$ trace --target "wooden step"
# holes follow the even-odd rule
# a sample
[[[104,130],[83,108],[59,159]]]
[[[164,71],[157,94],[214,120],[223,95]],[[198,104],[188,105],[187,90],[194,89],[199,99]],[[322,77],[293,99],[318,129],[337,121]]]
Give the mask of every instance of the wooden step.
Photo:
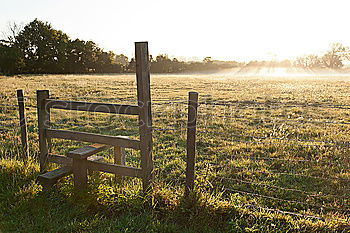
[[[101,144],[93,144],[91,145],[76,149],[67,153],[66,155],[71,158],[78,159],[85,159],[92,155],[107,149],[111,147],[112,146]]]
[[[54,155],[57,157],[65,157],[66,159],[60,161],[64,161],[67,165],[45,173],[44,174],[40,174],[37,179],[39,183],[43,186],[43,190],[49,190],[59,179],[68,175],[72,173],[72,159],[64,156]],[[86,159],[89,161],[99,161],[101,162],[105,159],[101,156],[92,156]]]
[[[43,190],[47,190],[51,188],[53,184],[55,184],[59,179],[72,173],[72,167],[70,166],[65,166],[60,168],[59,168],[45,173],[38,176],[38,182],[43,186]]]

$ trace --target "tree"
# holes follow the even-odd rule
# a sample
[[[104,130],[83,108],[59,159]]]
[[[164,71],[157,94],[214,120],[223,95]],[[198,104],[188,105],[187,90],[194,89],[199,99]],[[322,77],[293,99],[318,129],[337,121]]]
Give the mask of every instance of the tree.
[[[172,67],[172,62],[166,54],[161,54],[156,57],[156,59],[151,64],[151,72],[164,73],[170,73],[174,72],[174,67]]]
[[[7,28],[6,30],[2,32],[2,40],[0,41],[7,43],[12,46],[15,42],[15,39],[18,34],[23,30],[23,24],[18,24],[15,22],[10,22],[7,24]]]
[[[26,25],[22,31],[15,37],[15,41],[14,45],[20,50],[24,57],[25,67],[25,72],[32,73],[63,73],[66,61],[66,50],[69,39],[67,35],[61,31],[53,29],[51,25],[35,19],[35,20]]]
[[[14,47],[12,47],[3,43],[0,43],[0,73],[7,74],[11,75],[12,74],[20,73],[24,65],[24,62],[21,55],[20,50]]]
[[[345,46],[344,46],[340,43],[336,43],[332,44],[331,48],[322,58],[323,64],[327,67],[332,69],[341,68],[343,65],[343,60],[346,58],[348,58],[346,53],[349,52],[349,48]]]
[[[129,63],[127,68],[127,72],[135,72],[136,70],[136,63],[135,58],[131,58],[130,62]]]
[[[97,58],[95,72],[100,73],[110,73],[117,72],[116,68],[117,67],[113,64],[115,55],[114,53],[110,51],[111,52],[98,51],[98,52],[96,55]]]
[[[118,54],[120,55],[115,55],[115,59],[114,59],[116,64],[121,64],[119,65],[127,66],[129,62],[128,59],[128,57],[123,54]]]
[[[205,57],[203,60],[204,63],[212,63],[213,61],[212,62],[212,57]]]
[[[297,58],[296,62],[295,60],[295,65],[300,67],[307,68],[311,68],[322,67],[323,62],[321,58],[316,55],[311,55],[313,54]]]
[[[83,56],[84,58],[85,48],[85,41],[77,39],[72,41],[71,40],[68,44],[66,57],[67,56],[65,68],[65,71],[69,73],[85,73],[88,71],[88,67],[87,69]]]

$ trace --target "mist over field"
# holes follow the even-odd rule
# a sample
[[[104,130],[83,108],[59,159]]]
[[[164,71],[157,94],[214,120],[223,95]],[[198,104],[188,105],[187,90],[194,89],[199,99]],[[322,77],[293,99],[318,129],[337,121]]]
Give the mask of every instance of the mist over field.
[[[350,76],[350,70],[348,69],[343,70],[327,69],[309,69],[293,67],[287,67],[289,68],[281,67],[244,67],[242,68],[236,68],[222,72],[221,74],[234,77],[235,76],[250,76],[263,77],[267,76],[284,78],[283,77],[289,78],[298,77],[314,77],[316,78],[320,76],[327,77],[331,78],[335,76]]]

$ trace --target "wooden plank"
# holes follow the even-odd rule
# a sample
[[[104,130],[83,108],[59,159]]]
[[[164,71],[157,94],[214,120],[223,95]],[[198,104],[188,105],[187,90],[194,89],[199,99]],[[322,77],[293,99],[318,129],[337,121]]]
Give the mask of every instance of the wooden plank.
[[[46,100],[45,101],[46,105],[45,103],[46,108],[51,108],[67,110],[85,111],[92,112],[110,113],[115,114],[119,114],[138,115],[139,113],[139,107],[135,105],[110,104],[108,103],[92,103],[76,101],[66,101],[60,100],[48,99]]]
[[[108,173],[112,173],[117,175],[124,176],[135,177],[142,178],[142,170],[139,168],[130,167],[122,165],[111,164],[102,162],[91,161],[87,161],[86,163],[89,170],[106,172]]]
[[[43,191],[48,191],[59,179],[72,173],[72,167],[70,166],[65,166],[45,173],[38,176],[38,181],[43,187]]]
[[[41,182],[46,182],[44,183],[52,182],[54,183],[59,179],[72,173],[72,167],[70,166],[65,166],[60,168],[44,173],[39,175],[38,177],[38,181]]]
[[[139,120],[140,144],[141,162],[141,166],[143,173],[143,187],[144,191],[148,191],[151,187],[151,182],[153,178],[153,167],[152,144],[152,125],[151,104],[150,81],[149,59],[148,44],[147,42],[136,42],[135,45],[136,71],[137,82],[137,86],[138,104],[140,109]]]
[[[107,149],[111,147],[110,145],[100,144],[94,144],[87,146],[73,150],[74,151],[70,151],[65,155],[68,157],[80,159],[84,159],[92,155]]]
[[[48,161],[54,163],[65,165],[72,166],[72,162],[73,164],[72,158],[70,158],[66,156],[61,155],[49,154],[48,157]],[[88,156],[87,160],[92,161],[103,161],[104,159],[104,157],[102,156],[96,156],[94,155],[89,157]]]
[[[113,146],[120,146],[125,148],[140,149],[140,141],[123,137],[121,136],[113,136],[96,134],[90,133],[73,131],[65,130],[60,130],[46,129],[46,133],[47,137],[52,138],[56,138],[72,140],[87,142],[98,143],[105,144]]]
[[[47,161],[48,149],[47,139],[45,133],[45,128],[49,127],[49,113],[50,112],[46,111],[45,104],[45,99],[49,98],[49,91],[47,90],[38,90],[37,93],[37,105],[38,121],[39,141],[39,153],[40,171],[43,172],[46,170],[47,163],[45,162]]]
[[[17,90],[17,96],[19,111],[19,115],[21,134],[22,152],[22,158],[24,162],[26,162],[28,158],[29,152],[28,142],[27,129],[25,113],[24,99],[23,90]]]
[[[186,174],[186,187],[185,192],[187,195],[189,191],[193,190],[194,186],[195,174],[195,163],[196,141],[196,123],[197,119],[198,97],[198,93],[196,92],[189,92],[188,112],[187,141],[187,153]]]

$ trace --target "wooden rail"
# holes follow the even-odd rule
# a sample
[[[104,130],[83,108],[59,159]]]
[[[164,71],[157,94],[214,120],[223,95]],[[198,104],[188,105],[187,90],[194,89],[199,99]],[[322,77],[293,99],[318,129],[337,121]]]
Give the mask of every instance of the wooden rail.
[[[123,165],[111,164],[102,162],[92,161],[87,161],[85,162],[88,169],[94,171],[100,171],[115,174],[121,176],[125,176],[143,178],[142,171],[140,168],[136,168]]]
[[[89,142],[105,144],[113,146],[118,146],[126,148],[130,148],[138,150],[140,149],[140,141],[123,137],[124,136],[113,136],[97,134],[83,132],[64,130],[45,129],[46,135],[46,137],[51,138],[56,138],[72,140],[78,141]]]
[[[56,109],[71,110],[79,111],[98,112],[105,113],[118,114],[139,115],[140,110],[138,106],[134,105],[111,104],[105,103],[93,103],[74,101],[67,101],[50,99],[46,99],[45,102],[45,108],[48,109],[52,108]]]

